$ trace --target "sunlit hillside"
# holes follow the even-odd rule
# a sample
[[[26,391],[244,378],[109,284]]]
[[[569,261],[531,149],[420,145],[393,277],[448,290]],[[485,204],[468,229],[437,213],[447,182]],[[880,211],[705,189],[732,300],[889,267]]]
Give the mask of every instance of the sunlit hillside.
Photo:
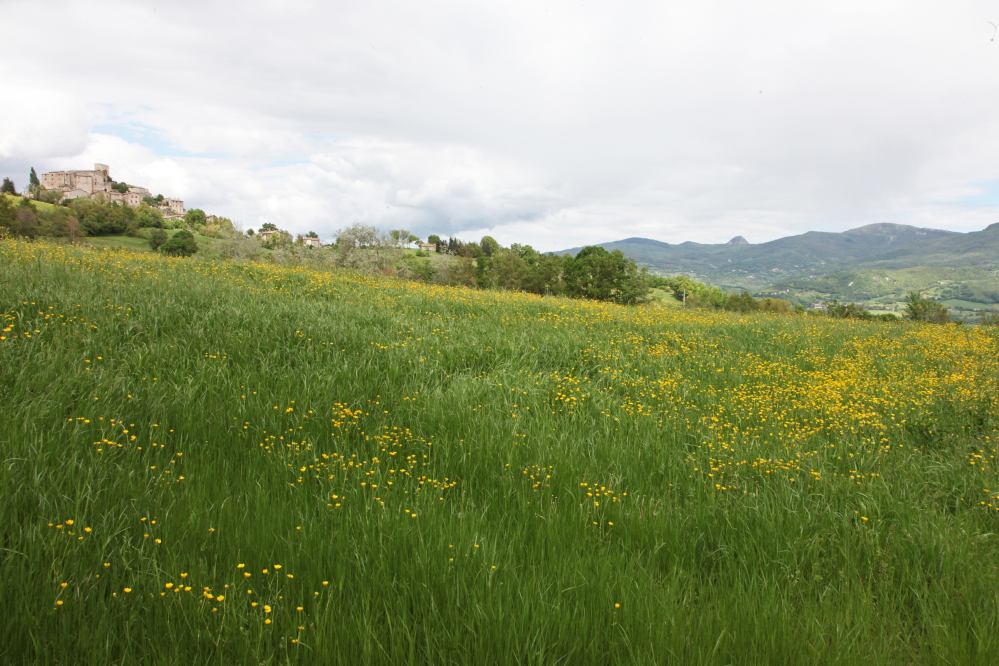
[[[116,250],[0,240],[0,420],[2,525],[0,663],[606,664],[993,664],[999,659],[997,423],[997,339],[972,327],[847,322],[800,316],[734,315],[663,306],[627,307],[498,291],[478,291],[276,265],[180,259]]]

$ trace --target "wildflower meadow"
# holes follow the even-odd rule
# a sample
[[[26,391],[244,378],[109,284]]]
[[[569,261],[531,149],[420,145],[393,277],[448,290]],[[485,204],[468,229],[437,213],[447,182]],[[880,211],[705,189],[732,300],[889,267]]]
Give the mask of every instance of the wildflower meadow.
[[[0,241],[0,605],[0,663],[44,664],[996,664],[999,660],[999,487],[997,477],[997,338],[986,329],[948,325],[866,323],[767,313],[734,314],[673,307],[625,306],[509,292],[452,288],[301,267],[199,260],[11,240]]]

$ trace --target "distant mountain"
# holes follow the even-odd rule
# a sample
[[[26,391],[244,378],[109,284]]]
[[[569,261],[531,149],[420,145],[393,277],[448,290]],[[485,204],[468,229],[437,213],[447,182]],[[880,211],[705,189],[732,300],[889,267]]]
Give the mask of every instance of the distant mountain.
[[[835,299],[847,302],[861,302],[873,307],[897,307],[906,293],[917,290],[954,308],[975,309],[999,303],[999,222],[979,232],[961,233],[893,224],[873,224],[840,233],[811,232],[754,245],[739,236],[724,244],[670,243],[649,239],[631,238],[600,245],[610,251],[618,249],[659,275],[685,274],[728,290],[746,290],[757,295],[773,295],[803,304]],[[577,254],[581,247],[559,252]]]
[[[918,246],[907,246],[865,257],[858,265],[865,267],[897,269],[919,266],[932,266],[956,268],[970,266],[979,267],[989,270],[999,269],[999,223],[994,223],[982,231],[961,234],[953,233]]]
[[[651,239],[633,238],[598,244],[609,251],[617,249],[657,274],[670,275],[682,273],[724,288],[741,289],[757,292],[776,282],[799,278],[807,278],[847,269],[859,261],[871,261],[873,267],[882,265],[878,261],[894,261],[900,266],[912,266],[915,257],[925,256],[925,249],[948,239],[955,243],[954,247],[945,245],[939,252],[941,261],[959,251],[961,240],[970,235],[947,231],[884,223],[869,225],[841,233],[811,232],[759,244],[735,243],[741,236],[726,244],[701,244],[689,242],[671,244]],[[561,252],[575,254],[582,248],[572,248]],[[983,262],[988,251],[980,251]]]

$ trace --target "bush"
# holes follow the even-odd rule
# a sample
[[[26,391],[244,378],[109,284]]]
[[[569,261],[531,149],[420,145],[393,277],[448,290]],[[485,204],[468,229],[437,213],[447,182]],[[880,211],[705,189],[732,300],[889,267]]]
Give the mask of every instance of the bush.
[[[138,227],[138,221],[135,209],[108,202],[103,204],[79,199],[73,201],[73,207],[81,226],[88,236],[113,235],[125,234]]]
[[[169,237],[167,233],[162,229],[154,229],[150,235],[149,244],[152,250],[156,251],[168,241]]]
[[[187,257],[195,254],[198,250],[198,246],[193,234],[186,230],[179,230],[170,239],[161,246],[161,251],[169,256],[176,256]]]
[[[946,307],[934,301],[922,297],[920,293],[916,292],[910,292],[906,298],[906,311],[905,318],[911,321],[927,322],[941,324],[950,322],[950,316]]]

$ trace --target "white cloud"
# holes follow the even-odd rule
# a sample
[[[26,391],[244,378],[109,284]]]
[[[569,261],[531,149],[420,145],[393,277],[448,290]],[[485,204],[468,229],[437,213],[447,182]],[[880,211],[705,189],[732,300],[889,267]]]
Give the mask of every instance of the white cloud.
[[[69,2],[47,3],[45,22],[32,2],[5,2],[5,40],[0,46],[0,72],[8,102],[0,108],[0,167],[16,177],[30,165],[43,170],[108,162],[114,175],[254,226],[268,220],[293,230],[326,233],[354,221],[471,238],[482,233],[552,249],[637,235],[671,241],[723,242],[740,233],[755,242],[812,229],[839,230],[871,222],[896,221],[966,231],[999,220],[999,207],[973,199],[983,184],[998,181],[999,42],[989,42],[999,9],[987,2],[854,2],[810,4],[776,0],[752,3],[427,2],[250,2],[237,6],[219,2],[102,3],[100,9]]]

